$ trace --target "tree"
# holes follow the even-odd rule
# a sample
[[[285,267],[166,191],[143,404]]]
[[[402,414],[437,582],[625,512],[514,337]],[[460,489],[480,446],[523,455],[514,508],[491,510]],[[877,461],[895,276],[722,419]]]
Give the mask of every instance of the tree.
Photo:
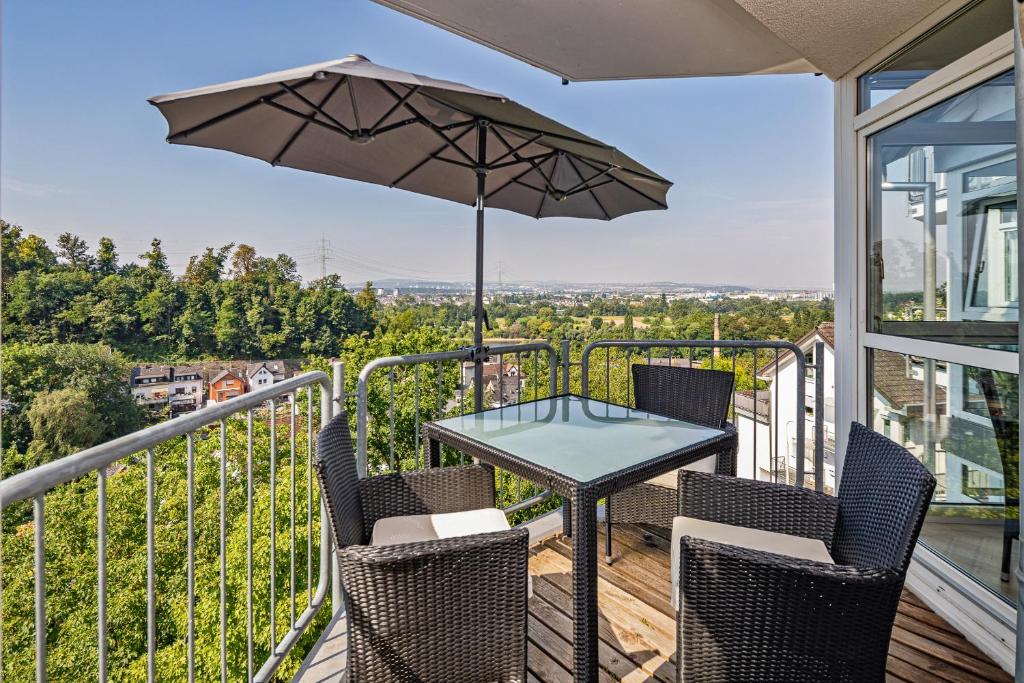
[[[255,276],[257,265],[257,257],[255,249],[251,246],[246,244],[239,244],[234,253],[231,259],[231,274],[233,278],[241,280],[250,280]]]
[[[603,322],[603,318],[599,316],[594,316],[591,320],[591,325],[592,329],[596,331],[601,329]]]
[[[154,238],[151,242],[151,247],[150,251],[144,253],[139,256],[146,262],[146,268],[153,274],[158,274],[169,273],[168,260],[162,248],[162,243],[160,239]]]
[[[623,338],[627,339],[631,339],[635,338],[634,324],[632,312],[627,312],[624,317],[623,324]]]
[[[57,241],[58,250],[56,254],[72,269],[79,269],[88,270],[92,264],[92,258],[88,253],[89,249],[85,240],[69,232],[64,232],[59,235]]]
[[[99,241],[99,245],[96,252],[95,261],[97,272],[104,276],[116,273],[118,269],[118,255],[113,240],[108,237],[101,237]]]
[[[228,255],[234,247],[233,243],[217,248],[207,247],[202,255],[191,256],[182,279],[185,283],[197,285],[219,282],[223,274]]]
[[[31,426],[32,438],[27,451],[33,466],[74,453],[94,445],[100,441],[104,428],[100,417],[94,410],[90,396],[83,389],[69,387],[61,389],[37,393],[26,415]]]
[[[5,443],[24,453],[34,437],[45,438],[34,433],[28,415],[37,394],[73,389],[88,398],[89,413],[98,421],[99,429],[93,442],[88,445],[112,439],[139,428],[142,416],[132,397],[127,381],[130,373],[130,364],[121,354],[101,345],[69,344],[32,344],[20,342],[5,342],[0,362],[6,403],[3,418]],[[5,460],[3,476],[13,473]]]

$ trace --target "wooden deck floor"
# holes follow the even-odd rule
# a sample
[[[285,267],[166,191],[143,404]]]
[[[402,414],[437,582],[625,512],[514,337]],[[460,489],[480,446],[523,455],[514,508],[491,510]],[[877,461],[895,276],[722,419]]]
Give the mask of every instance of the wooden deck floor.
[[[642,530],[632,525],[616,525],[612,566],[600,566],[599,591],[601,644],[599,658],[601,681],[675,681],[675,616],[669,600],[669,556],[665,539],[655,538],[656,548],[645,543]],[[956,683],[983,681],[1012,681],[1011,677],[924,605],[915,595],[905,591],[896,620],[887,668],[889,681],[950,681]],[[556,537],[533,548],[530,563],[534,589],[528,624],[528,672],[531,683],[559,683],[571,681],[571,547],[568,540]]]
[[[615,525],[613,565],[600,564],[599,593],[601,643],[599,657],[601,681],[660,681],[675,682],[675,615],[669,600],[669,568],[668,541],[655,537],[653,547],[644,541],[642,529],[631,525]],[[946,681],[956,683],[987,681],[1009,681],[1013,679],[913,595],[905,591],[898,613],[890,649],[887,680],[894,682]],[[571,547],[568,540],[557,535],[531,548],[530,570],[534,578],[528,625],[528,680],[532,683],[571,683],[572,642],[571,599]],[[346,660],[345,621],[335,618],[292,683],[340,683]]]

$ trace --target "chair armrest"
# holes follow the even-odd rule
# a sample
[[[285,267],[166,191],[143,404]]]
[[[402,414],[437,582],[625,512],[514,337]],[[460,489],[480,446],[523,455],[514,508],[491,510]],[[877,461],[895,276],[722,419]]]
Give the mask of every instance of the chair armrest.
[[[359,481],[366,539],[372,535],[373,526],[378,519],[395,516],[457,512],[495,507],[495,484],[493,467],[484,463],[452,467],[427,469],[414,472],[370,477]]]
[[[526,627],[528,591],[529,531],[523,527],[499,532],[387,546],[349,546],[336,551],[348,618],[349,681],[397,680],[525,680]]]
[[[678,472],[678,511],[680,515],[704,520],[821,540],[831,551],[838,512],[838,499],[815,491],[790,486],[684,470]]]
[[[688,537],[680,539],[680,615],[678,621],[678,660],[686,680],[732,680],[740,678],[770,680],[883,680],[887,651],[903,582],[901,574],[887,568],[861,568],[810,561]]]

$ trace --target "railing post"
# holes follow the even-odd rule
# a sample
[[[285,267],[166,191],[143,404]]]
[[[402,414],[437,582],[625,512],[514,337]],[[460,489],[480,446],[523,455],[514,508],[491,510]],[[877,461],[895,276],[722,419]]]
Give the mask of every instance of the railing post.
[[[562,394],[569,394],[570,370],[570,344],[569,340],[561,340],[561,356],[562,380]]]
[[[332,412],[332,417],[337,415],[345,410],[345,392],[344,388],[345,364],[339,361],[332,362],[332,379],[333,383],[332,400],[333,409]]]
[[[824,342],[818,341],[815,345],[815,375],[814,444],[814,468],[815,490],[819,492],[823,491],[824,473],[824,377],[825,370],[824,359]]]
[[[806,446],[805,440],[806,412],[806,361],[802,351],[795,352],[798,371],[797,394],[797,409],[795,422],[796,432],[796,451],[795,458],[796,480],[795,484],[799,489],[804,487],[805,462]],[[788,468],[788,461],[785,466]]]

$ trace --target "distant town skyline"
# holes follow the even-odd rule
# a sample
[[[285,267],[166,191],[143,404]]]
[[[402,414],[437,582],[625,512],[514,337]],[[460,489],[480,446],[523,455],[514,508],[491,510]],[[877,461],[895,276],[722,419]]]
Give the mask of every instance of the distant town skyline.
[[[615,282],[708,282],[754,287],[829,289],[832,283],[832,85],[810,75],[571,84],[565,87],[549,74],[369,2],[309,2],[301,13],[279,3],[181,3],[172,14],[130,4],[34,3],[16,0],[6,4],[2,33],[0,216],[53,243],[63,230],[81,235],[94,249],[100,236],[113,237],[125,262],[146,251],[153,236],[162,240],[172,268],[180,273],[190,255],[231,242],[252,244],[261,254],[289,253],[306,281],[319,276],[326,245],[328,270],[348,282],[385,279],[466,280],[472,278],[473,210],[467,207],[385,188],[279,168],[223,152],[166,145],[164,121],[144,100],[152,95],[360,53],[380,63],[494,90],[616,146],[676,183],[668,198],[670,210],[636,214],[610,222],[552,219],[539,221],[497,210],[488,213],[486,279],[510,281]]]

